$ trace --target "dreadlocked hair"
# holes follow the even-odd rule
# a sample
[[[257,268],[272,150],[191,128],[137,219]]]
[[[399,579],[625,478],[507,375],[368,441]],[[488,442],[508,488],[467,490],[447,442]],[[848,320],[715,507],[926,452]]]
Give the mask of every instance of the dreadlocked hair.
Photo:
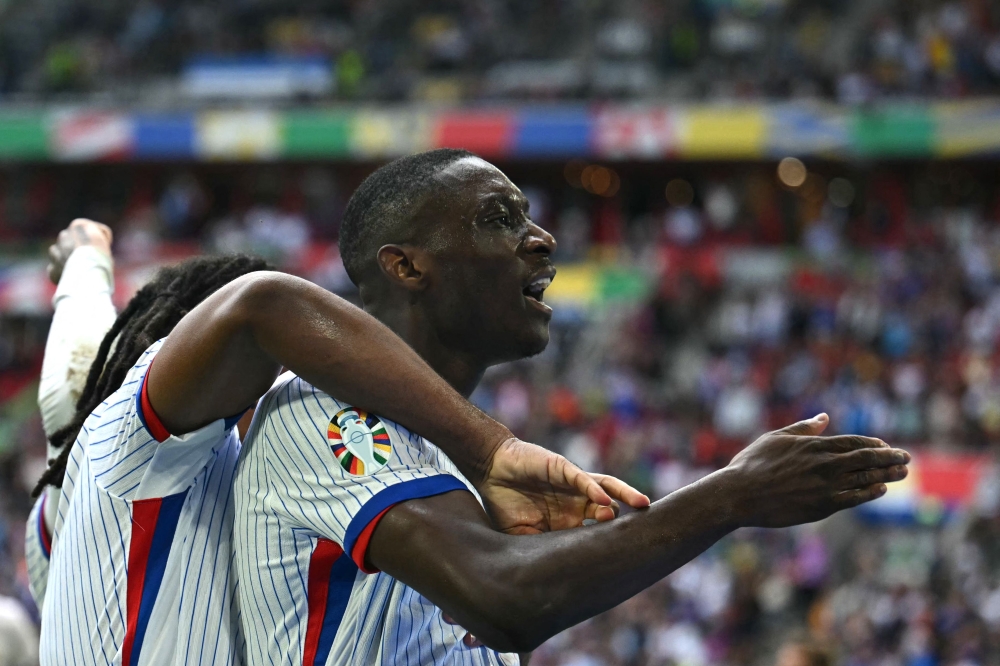
[[[85,421],[93,411],[122,385],[126,376],[144,351],[156,341],[167,336],[182,318],[193,308],[224,285],[247,273],[272,269],[263,259],[243,255],[200,256],[159,270],[154,279],[139,290],[116,319],[112,327],[104,337],[89,371],[85,386],[76,405],[76,411],[70,423],[53,434],[50,439],[53,447],[61,449],[60,454],[52,460],[34,488],[33,496],[38,496],[45,486],[50,485],[61,488],[68,459],[74,443]]]

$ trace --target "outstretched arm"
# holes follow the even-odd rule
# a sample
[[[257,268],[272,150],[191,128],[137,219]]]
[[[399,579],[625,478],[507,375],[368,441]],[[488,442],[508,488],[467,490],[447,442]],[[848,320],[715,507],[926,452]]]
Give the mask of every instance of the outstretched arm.
[[[617,480],[587,475],[560,456],[514,439],[508,430],[464,399],[388,328],[357,307],[307,281],[281,273],[261,272],[239,278],[209,297],[182,320],[164,343],[149,372],[147,388],[151,404],[170,433],[186,433],[220,418],[237,414],[254,404],[271,385],[280,367],[286,367],[313,385],[343,401],[364,408],[399,423],[439,445],[490,502],[498,527],[509,530],[577,526],[585,518],[610,519],[612,499],[621,499],[634,506],[646,506],[649,500]]]
[[[657,502],[647,509],[595,527],[530,536],[510,536],[493,531],[473,496],[461,491],[405,502],[391,509],[376,527],[366,556],[371,564],[417,590],[487,645],[503,651],[530,651],[555,633],[617,605],[686,563],[724,535],[741,526],[779,527],[818,520],[839,510],[874,499],[885,492],[884,483],[904,478],[909,457],[904,451],[889,448],[877,440],[855,436],[817,437],[828,421],[822,416],[762,437],[736,457],[729,466]]]

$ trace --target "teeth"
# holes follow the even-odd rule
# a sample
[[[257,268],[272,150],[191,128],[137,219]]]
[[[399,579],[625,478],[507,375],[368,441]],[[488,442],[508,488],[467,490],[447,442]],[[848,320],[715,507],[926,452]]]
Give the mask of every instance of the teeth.
[[[542,277],[544,278],[539,278],[533,281],[529,286],[534,289],[539,289],[543,290],[549,287],[552,281],[552,277]]]

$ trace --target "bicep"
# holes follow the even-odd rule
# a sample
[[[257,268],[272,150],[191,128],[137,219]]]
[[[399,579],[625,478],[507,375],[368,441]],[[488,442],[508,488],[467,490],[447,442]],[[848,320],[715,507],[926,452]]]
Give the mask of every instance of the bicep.
[[[255,275],[237,279],[218,290],[181,319],[162,346],[149,373],[147,389],[150,401],[169,432],[185,433],[218,419],[230,417],[247,409],[269,388],[277,374],[278,366],[256,343],[251,330],[245,325],[247,293],[259,276]]]
[[[510,581],[504,580],[502,561],[508,559],[511,537],[494,531],[484,510],[469,491],[455,491],[399,504],[388,511],[375,529],[367,553],[367,563],[416,590],[488,645],[506,649],[506,637],[499,625],[503,624],[493,613],[504,607]]]
[[[392,507],[381,520],[372,535],[365,561],[405,583],[428,574],[433,567],[424,566],[428,560],[450,559],[451,555],[470,550],[472,539],[487,539],[492,541],[495,534],[482,507],[468,490],[455,490],[444,494],[403,502]]]

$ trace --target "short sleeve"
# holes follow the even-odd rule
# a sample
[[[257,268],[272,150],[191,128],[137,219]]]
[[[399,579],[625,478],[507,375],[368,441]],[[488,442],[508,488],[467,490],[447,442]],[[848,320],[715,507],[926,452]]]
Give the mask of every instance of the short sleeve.
[[[51,539],[50,532],[45,523],[45,514],[47,499],[46,488],[37,499],[29,515],[25,533],[25,556],[28,573],[30,591],[35,602],[40,610],[43,605],[46,591],[51,547]]]
[[[268,486],[269,507],[298,528],[303,528],[339,544],[363,572],[375,573],[365,567],[365,553],[374,528],[389,509],[399,503],[469,488],[453,466],[421,439],[389,421],[337,401],[296,377],[274,389],[268,399],[262,402],[263,417],[248,436],[248,472],[258,465],[263,467]]]
[[[143,356],[130,373],[120,389],[107,400],[99,414],[96,410],[85,425],[90,436],[87,451],[91,471],[98,485],[110,494],[129,501],[170,496],[185,491],[214,457],[216,451],[236,435],[233,429],[236,419],[220,419],[192,432],[177,436],[170,434],[157,417],[148,399],[145,381],[160,343],[156,343]]]

